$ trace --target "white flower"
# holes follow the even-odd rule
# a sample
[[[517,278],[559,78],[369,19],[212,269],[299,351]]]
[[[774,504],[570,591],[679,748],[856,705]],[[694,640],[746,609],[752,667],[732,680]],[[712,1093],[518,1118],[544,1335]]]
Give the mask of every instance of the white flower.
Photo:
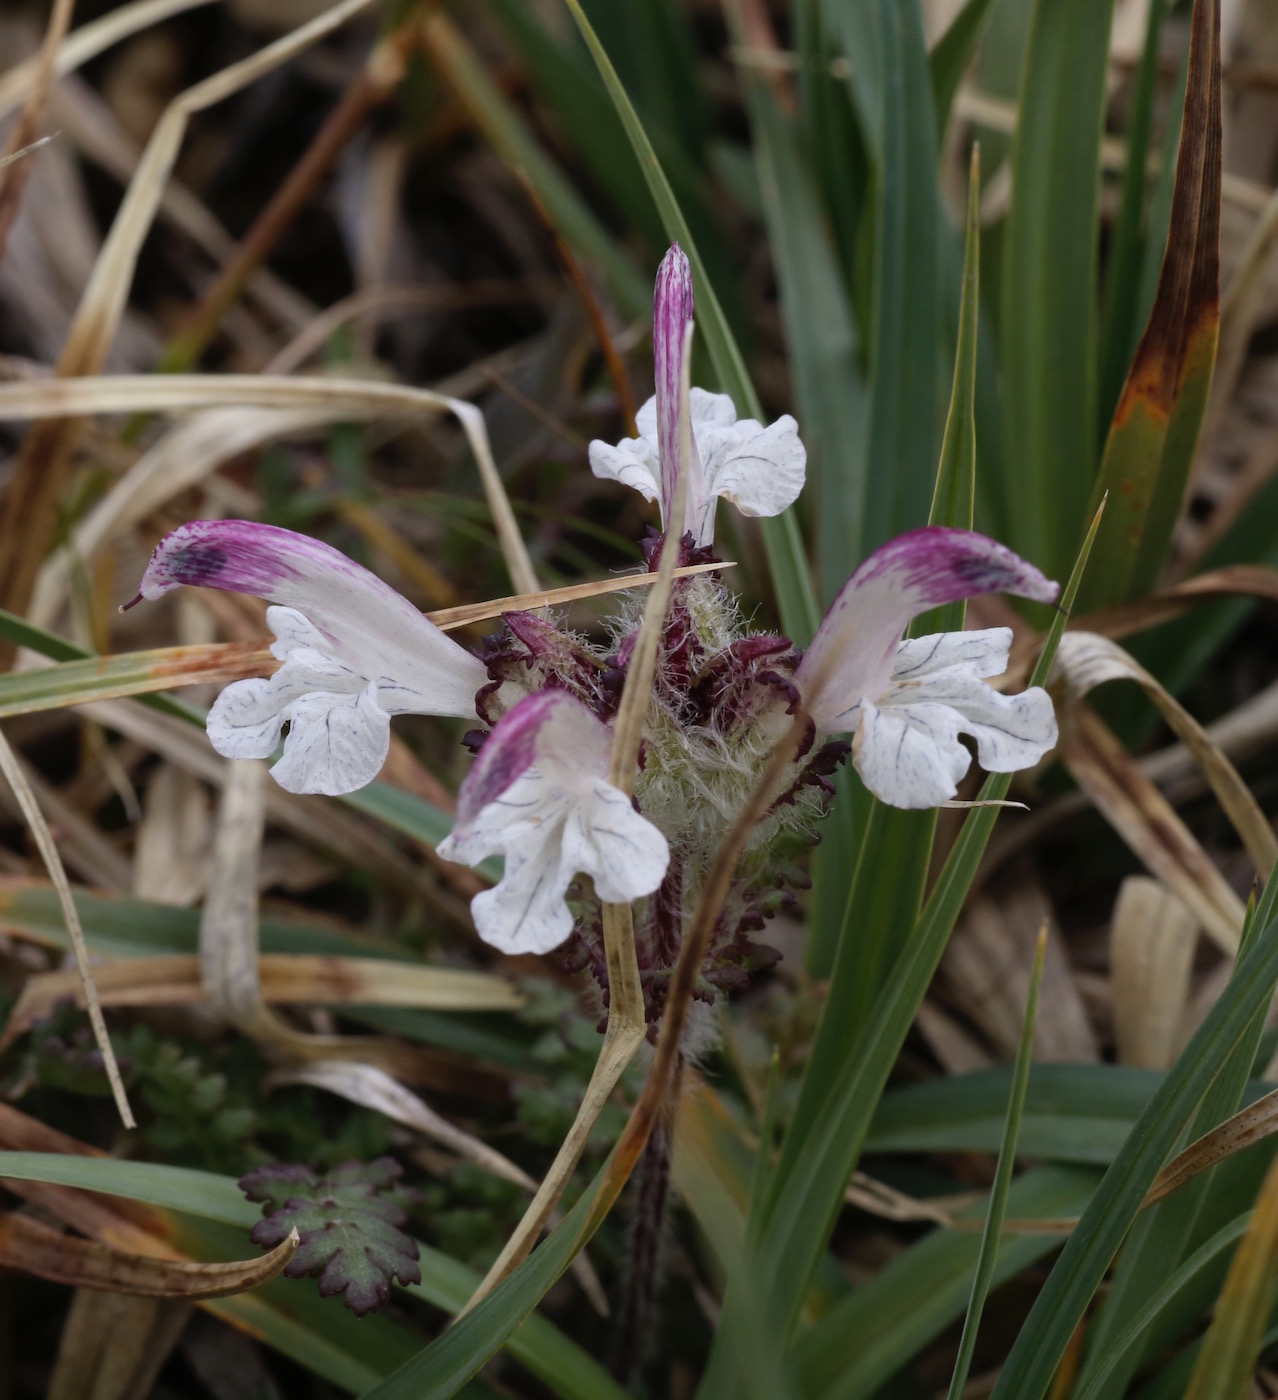
[[[713,543],[717,498],[725,497],[747,516],[776,516],[798,497],[805,480],[806,454],[794,419],[787,414],[766,428],[755,420],[738,420],[732,398],[693,387],[690,398],[692,446],[685,512],[686,526],[698,546]],[[693,316],[691,269],[681,249],[673,244],[658,270],[654,302],[654,352],[657,392],[639,411],[635,422],[641,436],[614,445],[592,440],[588,451],[595,476],[619,481],[660,504],[663,522],[669,519],[679,470],[678,417],[685,329]]]
[[[669,862],[669,848],[661,832],[634,809],[630,797],[608,782],[611,732],[580,702],[563,691],[547,690],[527,697],[502,717],[489,736],[459,793],[457,826],[438,849],[441,857],[474,866],[493,855],[505,855],[505,873],[498,885],[474,897],[471,908],[479,934],[488,942],[507,953],[545,953],[562,943],[572,931],[573,917],[565,901],[568,889],[577,873],[589,874],[602,901],[626,904],[659,888]]]
[[[866,786],[885,803],[906,808],[931,808],[953,798],[971,760],[959,734],[976,739],[978,761],[989,772],[1011,772],[1035,765],[1057,742],[1057,726],[1050,697],[1039,687],[1005,697],[984,682],[1006,670],[1011,631],[1005,628],[942,634],[902,641],[911,618],[940,605],[985,593],[1009,592],[1048,603],[1056,598],[1057,586],[1007,548],[972,532],[930,526],[892,540],[861,563],[832,605],[794,676],[819,733],[853,732],[853,760]]]
[[[157,547],[142,580],[139,598],[155,599],[183,584],[254,594],[272,603],[266,618],[277,639],[271,649],[284,664],[272,677],[237,681],[222,692],[208,714],[207,729],[212,746],[226,758],[263,759],[275,752],[285,723],[289,727],[282,757],[271,770],[280,785],[295,793],[343,794],[369,784],[379,773],[389,749],[389,719],[396,713],[473,716],[475,694],[487,681],[485,665],[438,629],[394,589],[338,551],[310,537],[276,527],[238,520],[194,521],[168,534]]]

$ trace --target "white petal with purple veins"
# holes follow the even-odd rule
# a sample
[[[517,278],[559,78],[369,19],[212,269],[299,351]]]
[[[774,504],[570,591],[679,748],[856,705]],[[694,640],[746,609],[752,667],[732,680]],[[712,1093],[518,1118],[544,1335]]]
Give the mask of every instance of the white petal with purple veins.
[[[974,532],[942,527],[926,527],[895,538],[864,559],[830,607],[794,676],[819,732],[832,733],[852,729],[863,700],[877,701],[892,678],[902,636],[913,618],[936,606],[988,593],[1005,592],[1045,602],[1053,601],[1059,589],[1034,567],[1003,546]]]
[[[885,802],[905,808],[932,808],[954,797],[958,784],[970,766],[970,755],[958,735],[974,737],[981,766],[991,772],[1011,772],[1034,766],[1057,742],[1057,726],[1051,699],[1043,689],[1033,688],[1015,696],[1004,696],[983,680],[1006,669],[1011,630],[998,628],[984,631],[938,634],[901,643],[890,684],[877,701],[864,701],[858,710],[853,759],[867,787]]]
[[[484,940],[509,953],[541,953],[559,945],[571,934],[573,920],[565,898],[576,875],[591,875],[601,899],[626,903],[658,888],[670,860],[665,836],[634,809],[630,799],[607,781],[610,741],[608,729],[579,701],[562,691],[544,691],[521,700],[494,728],[459,794],[457,826],[439,848],[440,856],[474,866],[495,854],[506,857],[505,874],[496,887],[471,901],[477,929]]]
[[[156,549],[142,581],[140,597],[157,598],[185,584],[252,593],[271,602],[266,618],[277,638],[271,650],[284,664],[272,678],[241,681],[226,688],[210,711],[207,730],[217,751],[230,758],[265,757],[274,751],[285,723],[290,725],[283,758],[271,771],[283,787],[295,792],[347,793],[375,779],[389,748],[389,716],[403,713],[472,716],[475,694],[487,681],[486,668],[379,578],[322,542],[271,526],[233,521],[195,521],[168,534]]]
[[[797,424],[789,414],[766,427],[754,420],[737,420],[731,398],[693,388],[691,395],[691,421],[704,475],[704,498],[698,516],[688,516],[699,544],[714,539],[714,508],[718,497],[729,499],[743,515],[768,517],[780,514],[796,500],[806,480],[806,451],[798,435]]]

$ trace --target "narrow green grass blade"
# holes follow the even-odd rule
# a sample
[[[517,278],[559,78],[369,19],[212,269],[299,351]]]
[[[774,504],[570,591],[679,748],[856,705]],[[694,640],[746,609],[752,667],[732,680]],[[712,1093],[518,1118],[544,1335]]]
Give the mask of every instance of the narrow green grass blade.
[[[640,273],[529,131],[520,114],[499,91],[460,34],[451,24],[443,21],[430,29],[430,47],[433,60],[444,69],[475,123],[506,164],[523,175],[535,191],[558,232],[581,258],[599,269],[620,306],[631,316],[647,316],[652,309],[651,279]]]
[[[1006,427],[1009,544],[1056,578],[1067,569],[1084,523],[1096,472],[1096,304],[1098,200],[1105,89],[1113,0],[1037,0],[1021,81],[1018,124],[1012,153],[1012,203],[1003,246],[1001,354]]]
[[[960,1400],[966,1387],[981,1318],[994,1274],[1016,1155],[1020,1122],[1024,1106],[1033,1049],[1033,1039],[1046,947],[1046,930],[1045,926],[1040,933],[1033,966],[1004,1134],[977,1261],[971,1296],[948,1394],[950,1400]]]
[[[171,647],[156,651],[142,651],[61,661],[54,665],[0,675],[0,719],[85,703],[96,700],[155,693],[166,685],[176,687],[184,683],[184,678],[174,674]],[[185,681],[189,684],[209,679],[198,675]]]
[[[938,142],[944,137],[956,92],[974,56],[992,7],[992,0],[967,0],[964,5],[932,48],[930,58],[931,77],[936,118]]]
[[[805,1394],[823,1400],[872,1400],[886,1383],[961,1316],[969,1302],[980,1245],[979,1233],[937,1228],[905,1248],[798,1336],[794,1352]],[[1011,1187],[1009,1210],[1018,1219],[1046,1219],[1080,1213],[1100,1178],[1094,1169],[1035,1167],[1016,1180]],[[1061,1248],[1060,1236],[1025,1234],[1010,1235],[1002,1241],[993,1278],[1001,1284]],[[977,1216],[987,1208],[984,1201],[967,1214]]]
[[[1162,1314],[1202,1277],[1213,1273],[1241,1239],[1251,1219],[1250,1211],[1213,1234],[1168,1276],[1164,1278],[1140,1309],[1125,1316],[1122,1331],[1108,1347],[1104,1358],[1096,1368],[1085,1377],[1080,1378],[1072,1400],[1100,1400],[1101,1396],[1113,1392],[1121,1374],[1134,1371],[1143,1353],[1146,1340]]]
[[[1144,45],[1135,83],[1127,131],[1127,155],[1120,208],[1107,252],[1103,295],[1099,388],[1102,431],[1113,415],[1138,338],[1139,326],[1137,315],[1145,241],[1147,170],[1154,102],[1158,92],[1160,41],[1167,0],[1156,0],[1150,5]]]
[[[996,819],[998,808],[986,806],[972,810],[875,1005],[873,1015],[826,1089],[819,1111],[807,1118],[804,1132],[788,1132],[773,1181],[766,1220],[742,1274],[768,1281],[773,1292],[768,1316],[789,1336],[808,1283],[842,1203],[844,1189],[863,1147],[875,1109],[901,1047],[942,956]],[[700,1394],[707,1397],[731,1396],[737,1383],[738,1329],[747,1323],[730,1280],[718,1332]],[[1043,684],[1079,586],[1098,520],[1081,549],[1030,683]],[[1006,796],[1010,775],[989,777],[979,793],[982,800],[997,800]],[[832,999],[826,1005],[839,1015],[841,1007]]]
[[[1042,1400],[1077,1325],[1137,1214],[1150,1184],[1259,1010],[1267,1006],[1278,983],[1278,919],[1271,919],[1260,931],[1255,944],[1237,965],[1229,984],[1160,1086],[1103,1181],[1047,1281],[1010,1352],[993,1394],[994,1400]]]
[[[764,77],[748,67],[742,70],[766,221],[776,266],[796,406],[808,452],[808,493],[815,498],[820,594],[824,603],[831,601],[854,567],[862,531],[867,474],[867,392],[859,362],[856,330],[837,258],[830,243],[814,183],[795,132],[781,111]],[[735,6],[728,5],[729,18],[735,18]]]
[[[980,145],[973,147],[969,173],[962,283],[953,381],[928,524],[972,529],[974,521],[977,453],[976,401],[980,307]],[[958,601],[920,621],[920,632],[958,630],[964,625],[965,605]]]
[[[1235,1254],[1185,1393],[1185,1400],[1245,1400],[1254,1393],[1255,1374],[1264,1334],[1278,1291],[1278,1162],[1268,1172],[1251,1213],[1251,1220]]]
[[[877,169],[879,196],[876,234],[868,460],[879,468],[869,475],[860,555],[895,535],[925,522],[936,470],[936,369],[938,347],[936,146],[930,80],[918,0],[877,0],[884,75],[883,144]]]
[[[697,249],[685,217],[624,87],[578,0],[565,0],[592,54],[641,165],[666,228],[667,236],[681,244],[691,264],[697,296],[697,320],[721,386],[745,415],[761,420],[764,414],[743,360]],[[815,631],[820,617],[794,508],[777,517],[760,522],[783,626],[794,639],[805,643]]]
[[[247,1200],[233,1178],[197,1170],[152,1163],[56,1154],[0,1152],[0,1177],[52,1183],[124,1197],[248,1232],[261,1217],[260,1207]],[[614,1380],[545,1318],[532,1316],[510,1338],[510,1353],[565,1400],[624,1400],[625,1393]],[[479,1274],[436,1250],[422,1244],[419,1257],[424,1282],[407,1290],[433,1305],[453,1313],[461,1308],[479,1283]],[[279,1286],[292,1309],[311,1299],[308,1283],[289,1282]],[[321,1317],[333,1325],[349,1323],[339,1307],[316,1297],[313,1301],[322,1309]],[[412,1349],[414,1337],[402,1327],[394,1326],[396,1350]],[[390,1326],[385,1319],[369,1319],[357,1327],[371,1334]],[[383,1373],[395,1354],[383,1341],[383,1365],[373,1367],[374,1374]],[[320,1347],[323,1332],[312,1337],[312,1346]]]
[[[903,929],[912,928],[921,908],[936,824],[935,812],[902,811],[869,797],[850,773],[843,775],[833,815],[843,821],[826,832],[813,869],[821,900],[815,901],[810,936],[818,951],[810,954],[810,966],[823,968],[825,945],[830,946],[830,1002],[841,1009],[837,1017],[823,1017],[809,1058],[790,1130],[802,1136],[814,1120],[830,1083],[841,1074],[849,1052],[868,1019]],[[928,523],[970,529],[973,522],[976,456],[975,401],[979,315],[979,159],[974,154],[969,193],[964,268],[952,392]],[[959,601],[915,621],[911,635],[962,629],[966,606]],[[834,924],[831,886],[845,894]],[[861,838],[854,848],[847,836],[859,827]],[[853,804],[860,808],[860,822],[848,819]]]
[[[827,0],[825,13],[831,31],[838,34],[850,71],[849,88],[874,160],[876,193],[866,485],[859,541],[848,540],[841,557],[822,552],[822,583],[839,588],[856,561],[893,535],[922,524],[936,483],[936,367],[939,342],[936,155],[926,51],[917,0],[858,0],[854,5]],[[835,807],[814,860],[808,959],[814,974],[828,973],[846,945],[846,911],[853,893],[853,874],[872,858],[888,862],[878,868],[901,872],[895,928],[918,909],[934,819],[902,813],[882,814],[848,773],[840,778]],[[869,999],[889,962],[883,942],[890,934],[881,923],[857,928],[870,976],[864,979],[844,968],[854,998]],[[849,1004],[849,1027],[856,1026],[856,1000]],[[892,891],[878,887],[881,905]]]
[[[622,227],[643,235],[656,250],[665,236],[662,220],[616,111],[587,52],[573,34],[568,43],[550,32],[542,17],[520,0],[492,0],[493,7],[524,59],[538,95],[554,113],[601,189],[607,192],[620,213]],[[725,310],[731,323],[738,312],[733,297],[733,260],[708,206],[703,136],[690,139],[702,122],[689,114],[677,122],[675,109],[685,97],[699,107],[700,87],[696,82],[684,84],[676,75],[685,65],[679,60],[678,45],[667,45],[662,52],[665,70],[646,69],[655,86],[673,100],[660,103],[673,125],[652,127],[650,137],[691,227],[709,273],[724,296]]]
[[[33,625],[22,618],[0,608],[0,637],[61,663],[96,660],[95,654],[73,642]],[[203,725],[203,714],[198,709],[172,697],[163,695],[147,695],[142,697],[142,702],[156,709]]]
[[[1149,589],[1161,568],[1180,508],[1207,403],[1219,331],[1219,253],[1221,197],[1221,91],[1218,0],[1196,0],[1188,80],[1170,228],[1156,299],[1109,428],[1096,493],[1109,492],[1111,504],[1098,541],[1095,565],[1083,594],[1085,608],[1103,606]]]
[[[1141,1214],[1125,1244],[1104,1303],[1089,1332],[1088,1350],[1079,1381],[1090,1381],[1095,1368],[1108,1365],[1111,1377],[1103,1393],[1116,1399],[1123,1394],[1143,1359],[1139,1349],[1133,1349],[1123,1361],[1109,1365],[1109,1352],[1119,1331],[1156,1291],[1181,1260],[1220,1173],[1214,1171],[1202,1174],[1168,1199]],[[1209,1089],[1184,1135],[1184,1143],[1194,1141],[1239,1110],[1265,1028],[1266,1012],[1260,1012],[1253,1019]],[[1271,880],[1258,902],[1250,902],[1240,941],[1240,958],[1254,943],[1259,930],[1278,913],[1278,882]]]

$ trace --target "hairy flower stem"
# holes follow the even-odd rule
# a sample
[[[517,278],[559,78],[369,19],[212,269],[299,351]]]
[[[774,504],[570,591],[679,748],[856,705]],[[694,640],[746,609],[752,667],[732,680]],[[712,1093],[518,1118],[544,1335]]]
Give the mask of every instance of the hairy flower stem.
[[[638,1180],[629,1240],[629,1267],[626,1289],[618,1317],[611,1371],[628,1388],[646,1352],[652,1309],[661,1273],[673,1148],[673,1105],[678,1093],[683,1064],[681,1054],[670,1089],[670,1097],[645,1146],[637,1170]]]

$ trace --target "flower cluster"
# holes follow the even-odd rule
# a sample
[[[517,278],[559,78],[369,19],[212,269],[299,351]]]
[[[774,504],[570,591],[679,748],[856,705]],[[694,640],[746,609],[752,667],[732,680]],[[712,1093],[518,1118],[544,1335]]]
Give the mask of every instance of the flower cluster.
[[[208,735],[217,752],[232,758],[269,758],[288,729],[273,775],[290,792],[340,794],[372,782],[387,756],[391,715],[409,713],[478,718],[477,757],[460,791],[455,827],[439,853],[470,866],[503,855],[504,875],[471,906],[480,936],[503,951],[544,953],[579,933],[572,957],[606,982],[599,931],[599,902],[643,902],[637,914],[641,968],[654,1016],[705,871],[756,784],[790,715],[806,716],[808,737],[783,790],[750,841],[706,963],[704,995],[735,986],[771,955],[752,940],[786,883],[803,879],[796,857],[811,839],[831,790],[829,776],[847,751],[869,791],[890,805],[931,808],[952,799],[972,760],[959,735],[969,736],[986,771],[1009,772],[1035,765],[1057,740],[1052,701],[1040,688],[1004,696],[985,682],[1006,669],[1011,633],[1005,627],[904,639],[912,619],[942,604],[997,591],[1051,603],[1058,587],[1011,550],[970,531],[928,527],[894,539],[865,559],[836,598],[805,653],[784,637],[751,633],[717,572],[679,578],[664,627],[632,799],[609,781],[612,726],[638,630],[638,613],[622,611],[602,646],[567,634],[538,613],[512,612],[480,656],[457,644],[376,576],[317,540],[270,526],[225,520],[186,524],[161,540],[141,582],[140,599],[193,583],[265,598],[280,667],[272,677],[232,683],[208,713]],[[682,390],[693,299],[689,264],[676,244],[662,263],[656,283],[654,334],[656,392],[638,414],[639,438],[589,445],[592,470],[657,500],[665,523],[682,487],[688,528],[679,541],[655,534],[644,548],[652,570],[667,547],[680,550],[680,563],[714,562],[715,513],[720,496],[748,515],[776,515],[795,501],[804,481],[805,453],[792,417],[767,425],[738,418],[728,396]],[[679,439],[682,412],[692,427],[681,484]]]

